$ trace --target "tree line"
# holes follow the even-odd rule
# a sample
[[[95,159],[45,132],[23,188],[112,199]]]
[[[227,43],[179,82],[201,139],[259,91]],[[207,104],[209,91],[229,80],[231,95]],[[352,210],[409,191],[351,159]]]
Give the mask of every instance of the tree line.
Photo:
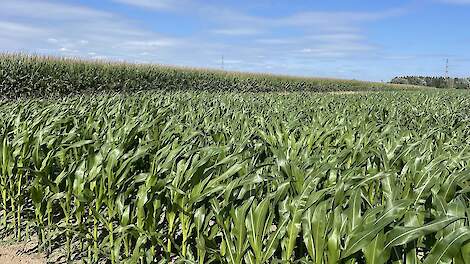
[[[449,88],[466,89],[470,89],[470,78],[460,78],[438,77],[414,76],[403,76],[401,77],[396,77],[391,80],[391,83],[398,84],[416,85],[433,87],[440,88]]]

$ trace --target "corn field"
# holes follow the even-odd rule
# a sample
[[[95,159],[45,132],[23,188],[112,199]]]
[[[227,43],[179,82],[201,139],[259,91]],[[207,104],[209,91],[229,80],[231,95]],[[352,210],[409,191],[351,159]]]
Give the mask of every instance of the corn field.
[[[386,92],[340,95],[305,93],[244,93],[162,92],[79,96],[52,100],[40,99],[3,100],[0,105],[0,176],[1,205],[0,228],[2,237],[12,236],[19,241],[34,236],[39,238],[39,249],[49,254],[58,244],[65,248],[65,260],[86,263],[319,263],[445,263],[470,264],[470,94],[462,92],[441,91],[415,92]]]
[[[314,92],[384,90],[415,89],[418,87],[348,80],[309,78],[263,74],[228,72],[223,71],[173,67],[144,64],[140,65],[124,63],[92,61],[73,59],[19,55],[0,54],[0,98],[16,98],[45,97],[116,92],[132,93],[138,91],[154,90],[175,91],[207,91],[218,92],[222,91],[243,92],[268,92],[272,91],[281,92],[306,91]]]

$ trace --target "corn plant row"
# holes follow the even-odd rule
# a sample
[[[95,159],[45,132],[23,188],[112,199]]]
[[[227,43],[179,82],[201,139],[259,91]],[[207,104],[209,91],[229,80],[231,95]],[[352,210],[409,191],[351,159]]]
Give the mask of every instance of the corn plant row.
[[[235,73],[212,70],[201,70],[186,68],[167,67],[155,65],[140,65],[120,63],[89,61],[48,57],[0,54],[0,97],[12,98],[45,97],[110,92],[129,92],[155,90],[238,91],[252,92],[283,91],[312,91],[316,92],[397,89],[411,89],[412,87],[344,80],[305,78],[263,74]]]
[[[51,100],[32,100],[4,101],[0,106],[0,228],[2,236],[22,240],[37,235],[40,249],[48,253],[59,244],[65,249],[64,260],[88,263],[365,263],[369,264],[392,263],[470,263],[470,95],[465,92],[385,92],[365,94],[329,95],[306,93],[252,93],[158,92],[134,95],[82,96]]]

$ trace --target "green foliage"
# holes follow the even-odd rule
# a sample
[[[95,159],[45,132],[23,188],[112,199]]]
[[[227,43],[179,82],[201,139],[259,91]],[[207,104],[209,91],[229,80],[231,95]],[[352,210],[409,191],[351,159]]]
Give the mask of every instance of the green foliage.
[[[169,67],[154,65],[141,65],[121,63],[84,61],[75,59],[54,58],[18,55],[0,55],[0,98],[54,97],[58,96],[97,93],[116,92],[132,92],[149,90],[184,91],[213,91],[262,92],[276,91],[281,92],[306,91],[322,92],[329,91],[341,91],[401,89],[406,89],[410,87],[378,83],[373,83],[349,80],[321,79],[247,73],[228,72],[213,70]]]
[[[80,96],[54,100],[42,99],[3,101],[0,105],[0,182],[1,202],[0,229],[3,235],[14,234],[19,241],[34,232],[39,238],[39,248],[48,252],[58,243],[65,246],[67,260],[79,259],[87,263],[361,263],[468,263],[470,248],[470,95],[462,92],[439,91],[415,92],[410,91],[357,94],[159,92],[134,95]]]
[[[391,80],[391,83],[395,84],[414,85],[421,86],[425,86],[437,88],[447,88],[466,89],[470,89],[470,78],[458,78],[440,77],[418,76],[405,76],[401,77],[396,77]]]

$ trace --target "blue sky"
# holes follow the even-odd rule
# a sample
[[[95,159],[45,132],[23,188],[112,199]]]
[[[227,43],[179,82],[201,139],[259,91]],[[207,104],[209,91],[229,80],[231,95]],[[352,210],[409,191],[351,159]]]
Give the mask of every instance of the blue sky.
[[[295,0],[289,1],[259,0],[218,1],[214,0],[104,0],[100,1],[84,0],[0,0],[0,52],[20,52],[111,60],[122,60],[141,63],[153,63],[211,68],[220,68],[222,55],[227,70],[264,72],[310,76],[349,78],[380,81],[387,80],[397,75],[443,75],[445,59],[449,57],[451,74],[457,76],[470,76],[470,0],[418,0],[404,1],[342,0],[320,1]]]

